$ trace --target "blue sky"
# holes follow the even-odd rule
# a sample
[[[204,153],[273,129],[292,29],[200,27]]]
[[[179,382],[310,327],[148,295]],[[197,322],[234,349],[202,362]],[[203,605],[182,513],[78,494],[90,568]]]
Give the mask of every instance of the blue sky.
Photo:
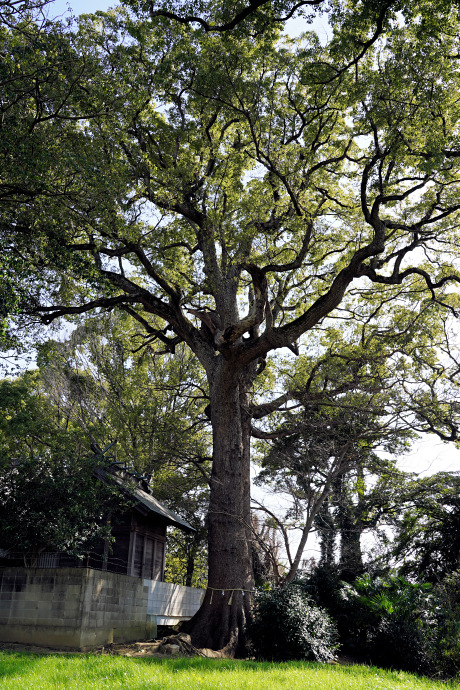
[[[75,16],[85,13],[91,13],[99,10],[103,11],[119,4],[118,0],[53,0],[49,6],[49,16],[53,18],[65,15],[70,7]],[[297,18],[289,21],[286,25],[286,29],[290,36],[295,36],[310,28],[305,21]],[[313,24],[321,40],[325,40],[328,33],[327,20],[317,17]]]
[[[84,13],[89,13],[107,9],[118,4],[116,0],[54,0],[49,7],[49,17],[56,17],[67,12],[69,6],[72,10],[74,15],[78,15]]]

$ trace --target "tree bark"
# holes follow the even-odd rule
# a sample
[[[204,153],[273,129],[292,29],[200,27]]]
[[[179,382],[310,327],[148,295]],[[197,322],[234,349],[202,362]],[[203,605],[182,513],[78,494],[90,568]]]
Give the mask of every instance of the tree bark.
[[[345,476],[341,476],[338,481],[337,496],[339,503],[339,508],[337,514],[337,523],[340,535],[340,552],[339,565],[341,569],[341,577],[346,581],[353,582],[363,571],[363,562],[361,545],[360,540],[365,527],[363,523],[362,516],[364,508],[362,495],[358,490],[358,500],[356,506],[347,490]],[[363,481],[363,468],[361,464],[357,465],[357,477]]]
[[[190,632],[194,646],[222,650],[230,656],[245,654],[244,627],[251,614],[252,596],[254,585],[250,531],[250,438],[251,418],[246,404],[251,382],[247,371],[239,373],[231,362],[220,356],[210,380],[211,419],[213,434],[213,460],[208,521],[208,541],[209,551],[208,574],[208,586],[202,606],[185,628]]]
[[[363,570],[362,550],[361,548],[360,539],[363,529],[359,522],[353,514],[351,509],[342,516],[340,527],[341,542],[340,551],[340,561],[341,575],[342,579],[352,582],[357,577],[362,574]]]
[[[334,566],[335,560],[335,551],[337,531],[333,517],[330,512],[329,498],[323,504],[318,512],[315,521],[319,533],[320,541],[321,559],[320,557],[319,565],[323,567],[330,567]]]
[[[187,555],[186,574],[185,582],[185,586],[190,587],[192,586],[194,570],[195,566],[196,549],[195,540],[194,540]]]

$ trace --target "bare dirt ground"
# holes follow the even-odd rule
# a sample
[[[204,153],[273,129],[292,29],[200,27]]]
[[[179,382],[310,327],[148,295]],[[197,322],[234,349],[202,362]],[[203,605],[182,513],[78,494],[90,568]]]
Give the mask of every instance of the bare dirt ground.
[[[63,655],[80,654],[119,655],[129,657],[154,657],[163,658],[167,656],[198,656],[219,658],[223,655],[212,650],[197,649],[191,645],[189,637],[183,634],[177,636],[168,637],[158,640],[131,643],[111,644],[85,651],[74,649],[62,649],[15,643],[0,643],[0,651],[7,651],[20,653],[25,652],[40,655]]]
[[[40,655],[64,655],[87,654],[108,654],[126,656],[133,656],[137,657],[150,656],[164,657],[164,654],[158,652],[159,641],[155,643],[147,642],[127,644],[112,644],[96,648],[90,651],[83,651],[76,649],[62,649],[15,643],[0,643],[0,651],[5,651],[22,653],[25,652]]]
[[[221,653],[205,649],[197,649],[192,647],[187,640],[179,640],[181,644],[177,644],[178,640],[171,637],[145,642],[138,642],[126,644],[111,644],[86,651],[75,649],[62,650],[62,649],[15,643],[0,643],[0,651],[24,653],[24,652],[39,655],[69,655],[74,654],[118,655],[127,657],[140,658],[152,657],[157,658],[165,658],[165,656],[183,657],[197,656],[219,658],[224,657]],[[351,665],[364,662],[347,655],[338,655],[338,661],[330,663],[342,665]]]
[[[0,651],[16,652],[21,653],[25,652],[35,654],[60,654],[62,655],[84,653],[77,650],[65,650],[53,648],[30,645],[15,643],[6,643],[0,642]]]

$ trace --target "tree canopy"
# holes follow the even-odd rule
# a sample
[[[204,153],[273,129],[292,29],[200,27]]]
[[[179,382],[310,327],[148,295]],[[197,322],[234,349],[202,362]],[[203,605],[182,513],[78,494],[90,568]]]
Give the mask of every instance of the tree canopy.
[[[278,382],[276,351],[304,355],[304,399],[316,400],[327,391],[327,371],[323,387],[310,384],[318,372],[314,356],[339,355],[344,346],[355,349],[355,359],[369,348],[397,369],[410,397],[423,373],[427,386],[423,395],[438,407],[437,423],[447,438],[456,438],[456,408],[443,398],[453,374],[435,345],[444,337],[443,325],[457,314],[459,273],[454,259],[459,241],[458,6],[445,0],[407,4],[388,1],[353,4],[333,2],[328,6],[332,37],[324,46],[312,30],[295,41],[281,35],[279,20],[297,9],[324,9],[323,2],[230,4],[226,2],[203,5],[199,20],[195,5],[142,3],[83,18],[76,33],[56,30],[55,50],[68,54],[56,78],[9,99],[2,131],[11,148],[1,151],[1,187],[9,190],[0,214],[0,241],[8,263],[2,288],[4,308],[29,324],[50,324],[61,318],[119,308],[145,333],[145,344],[172,355],[183,342],[195,356],[206,375],[213,440],[209,517],[209,589],[191,628],[195,644],[236,650],[244,641],[244,624],[251,611],[253,580],[250,547],[250,436],[264,431],[260,421],[300,395],[288,386],[271,394],[270,382]],[[52,75],[53,57],[21,33],[2,26],[2,40],[8,56],[19,50],[25,59],[18,75],[29,86],[36,84],[34,65],[39,56]],[[214,588],[235,592],[231,607],[211,598]],[[18,272],[25,270],[26,287],[10,295]],[[8,165],[10,149],[22,165]],[[420,411],[421,424],[434,424]]]

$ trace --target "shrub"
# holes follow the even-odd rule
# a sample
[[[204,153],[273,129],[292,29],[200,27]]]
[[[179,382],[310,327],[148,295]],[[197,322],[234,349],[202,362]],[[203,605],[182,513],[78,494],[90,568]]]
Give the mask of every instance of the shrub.
[[[316,605],[325,609],[334,617],[337,608],[340,608],[339,593],[343,583],[340,574],[340,567],[334,565],[321,565],[316,567],[307,577],[296,580],[313,599]]]
[[[364,576],[356,581],[355,586],[359,595],[357,604],[369,610],[369,617],[362,616],[362,620],[366,622],[366,634],[367,650],[373,662],[388,667],[394,667],[413,672],[428,673],[433,672],[432,651],[437,629],[431,585],[412,583],[401,577],[391,577],[386,580],[378,578],[373,580],[368,576]]]
[[[454,574],[434,590],[430,584],[412,583],[401,577],[392,577],[385,579],[364,576],[358,579],[353,586],[343,584],[341,595],[344,602],[344,610],[348,610],[349,626],[354,625],[355,635],[361,640],[362,650],[372,663],[430,675],[452,676],[459,672],[460,666],[460,574]]]
[[[253,621],[248,626],[247,632],[252,644],[253,652],[257,658],[276,661],[301,660],[327,661],[333,659],[337,645],[337,632],[334,622],[324,610],[314,605],[313,601],[299,584],[295,583],[268,591],[259,591],[256,595]]]
[[[443,677],[452,677],[460,674],[460,571],[447,576],[444,581],[434,587],[430,584],[413,583],[401,577],[391,576],[387,578],[364,575],[356,580],[353,585],[341,581],[337,569],[318,568],[302,585],[314,598],[316,603],[325,607],[336,622],[342,650],[378,665]]]
[[[438,673],[444,676],[454,676],[460,673],[460,570],[449,575],[435,589],[436,603],[437,633],[433,654],[433,663]]]
[[[323,565],[318,567],[304,579],[296,580],[313,599],[315,604],[321,608],[325,609],[337,625],[338,634],[342,651],[356,657],[361,655],[365,645],[365,638],[363,641],[363,631],[365,627],[362,620],[363,616],[369,619],[370,612],[362,606],[359,611],[355,601],[357,594],[353,587],[353,596],[350,602],[345,590],[350,586],[342,581],[339,567],[335,565]]]

